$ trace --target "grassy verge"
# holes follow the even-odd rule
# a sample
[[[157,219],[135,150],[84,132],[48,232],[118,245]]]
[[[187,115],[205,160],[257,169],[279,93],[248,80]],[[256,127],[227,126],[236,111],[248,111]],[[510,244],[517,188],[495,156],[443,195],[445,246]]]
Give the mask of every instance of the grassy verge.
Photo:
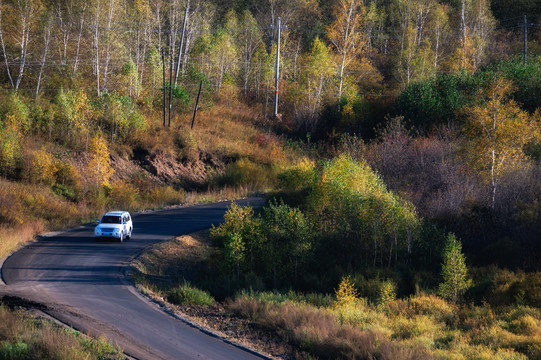
[[[78,332],[60,327],[52,322],[33,316],[21,310],[11,310],[0,304],[0,359],[14,360],[39,359],[72,360],[99,360],[104,359],[113,360],[126,358],[120,349],[116,348],[104,338],[93,339]]]

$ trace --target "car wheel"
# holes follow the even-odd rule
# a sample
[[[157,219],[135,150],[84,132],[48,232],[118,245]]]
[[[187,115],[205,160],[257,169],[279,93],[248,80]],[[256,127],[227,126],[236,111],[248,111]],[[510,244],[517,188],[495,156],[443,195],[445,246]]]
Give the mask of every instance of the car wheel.
[[[124,238],[124,234],[122,231],[120,234],[119,241],[122,242],[123,242]]]
[[[132,233],[132,231],[131,228],[129,232],[126,236],[127,239],[131,239]]]

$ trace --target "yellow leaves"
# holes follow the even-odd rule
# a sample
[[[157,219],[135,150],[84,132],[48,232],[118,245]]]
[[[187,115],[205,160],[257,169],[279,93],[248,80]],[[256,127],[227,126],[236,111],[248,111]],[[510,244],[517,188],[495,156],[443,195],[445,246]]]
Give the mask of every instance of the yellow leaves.
[[[31,176],[35,181],[50,184],[54,183],[55,177],[56,168],[53,156],[43,147],[34,153],[33,159],[32,163]]]
[[[242,223],[250,219],[254,216],[254,212],[252,208],[248,206],[246,207],[242,207],[237,204],[233,202],[229,210],[227,210],[224,216],[224,224],[234,224],[238,222]],[[233,230],[239,230],[238,228]]]
[[[488,178],[491,188],[492,204],[494,205],[498,181],[504,171],[511,169],[522,162],[525,157],[524,146],[529,142],[538,141],[541,137],[540,129],[533,117],[523,110],[512,100],[507,99],[513,88],[509,81],[498,77],[487,89],[482,90],[477,94],[479,105],[467,109],[468,120],[465,128],[465,132],[470,141],[466,146],[473,150],[476,165],[484,172],[488,172]]]
[[[514,101],[506,99],[513,89],[512,83],[504,79],[496,79],[489,88],[482,91],[477,95],[481,99],[481,104],[467,109],[468,121],[465,131],[471,141],[477,157],[483,168],[499,173],[506,167],[515,164],[524,158],[523,148],[526,143],[541,138],[539,128],[531,116],[520,108]]]
[[[335,307],[338,308],[353,305],[359,300],[358,293],[355,287],[353,282],[351,281],[350,277],[344,277],[341,281],[338,288],[335,292],[336,298]]]
[[[6,128],[0,131],[0,169],[4,171],[4,176],[6,176],[8,171],[12,170],[15,165],[18,156],[20,151],[20,140],[21,134],[18,127],[17,123],[12,121],[8,119],[6,123]]]
[[[450,63],[452,71],[458,71],[462,70],[470,74],[476,71],[476,65],[475,60],[476,50],[474,46],[474,41],[472,37],[469,32],[469,28],[466,27],[465,33],[461,40],[461,44],[456,50],[453,56],[453,61]]]
[[[327,36],[336,48],[339,54],[346,54],[352,51],[360,52],[366,46],[366,39],[359,30],[363,22],[363,18],[366,14],[366,10],[361,0],[339,0],[335,5],[333,11],[336,19],[327,29]]]
[[[92,114],[92,110],[89,104],[88,99],[87,93],[83,90],[79,90],[74,96],[74,100],[75,124],[74,124],[79,130],[84,131],[88,131],[87,126],[88,126],[87,121],[91,118]]]
[[[102,137],[101,133],[97,133],[90,141],[90,154],[91,158],[86,168],[91,180],[98,189],[101,186],[109,186],[109,181],[115,170],[111,167],[110,162],[109,153],[105,139]]]

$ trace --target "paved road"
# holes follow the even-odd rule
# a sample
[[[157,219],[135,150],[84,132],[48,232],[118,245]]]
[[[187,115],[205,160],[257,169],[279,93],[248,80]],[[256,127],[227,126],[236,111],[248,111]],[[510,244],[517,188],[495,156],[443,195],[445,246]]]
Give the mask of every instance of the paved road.
[[[131,284],[127,283],[123,274],[132,257],[151,244],[168,239],[175,235],[185,234],[209,227],[222,221],[229,202],[172,209],[133,216],[134,225],[133,238],[122,243],[108,242],[94,242],[93,227],[79,229],[41,240],[22,249],[7,259],[2,268],[2,277],[7,285],[0,292],[21,296],[47,305],[46,312],[81,331],[95,335],[103,334],[124,349],[125,353],[138,359],[253,359],[257,356],[207,334],[165,313],[138,294]],[[238,202],[257,206],[263,201],[257,197]]]

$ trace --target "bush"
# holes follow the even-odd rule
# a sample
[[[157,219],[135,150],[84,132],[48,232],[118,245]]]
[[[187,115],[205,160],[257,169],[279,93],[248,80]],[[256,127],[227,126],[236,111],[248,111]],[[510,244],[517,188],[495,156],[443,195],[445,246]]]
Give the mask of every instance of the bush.
[[[128,183],[121,180],[117,180],[113,185],[109,200],[110,202],[110,206],[121,209],[130,210],[135,209],[138,203],[139,195],[136,188],[132,185]]]
[[[532,316],[527,314],[524,314],[519,317],[511,322],[509,328],[512,332],[518,335],[533,336],[539,333],[539,329],[538,320]]]
[[[463,73],[461,74],[447,74],[441,75],[436,78],[425,81],[413,83],[404,90],[397,99],[394,111],[395,115],[403,116],[408,121],[415,127],[428,132],[434,126],[440,124],[444,124],[450,120],[456,120],[456,116],[461,109],[469,103],[478,86],[476,79],[468,74]]]
[[[309,160],[305,158],[301,160],[298,164],[278,174],[278,188],[282,190],[291,191],[297,191],[312,186],[315,179],[315,166],[314,162]]]
[[[17,129],[23,133],[28,133],[30,130],[32,125],[30,117],[30,110],[21,97],[18,93],[14,92],[9,95],[7,100],[4,100],[2,105],[0,108],[0,119],[4,120],[0,122],[0,128],[10,126],[6,123],[11,121],[12,125],[17,125]]]
[[[541,307],[541,273],[536,272],[527,274],[523,280],[516,282],[509,288],[510,294],[516,301],[520,305],[525,305],[535,307]]]
[[[421,295],[419,296],[411,297],[408,301],[411,308],[415,313],[423,315],[427,315],[432,317],[439,321],[448,322],[452,318],[453,314],[453,307],[448,303],[444,300],[440,298],[433,295]]]
[[[201,290],[191,286],[187,281],[184,284],[177,287],[168,291],[167,290],[166,298],[168,302],[179,305],[197,305],[210,306],[214,305],[214,300],[208,292]]]

